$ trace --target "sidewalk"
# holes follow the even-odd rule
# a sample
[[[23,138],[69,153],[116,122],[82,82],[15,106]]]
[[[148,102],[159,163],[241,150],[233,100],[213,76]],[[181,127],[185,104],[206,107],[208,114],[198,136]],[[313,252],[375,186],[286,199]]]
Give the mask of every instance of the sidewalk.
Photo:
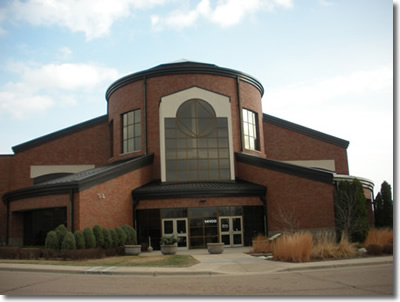
[[[257,257],[247,254],[249,247],[243,247],[239,248],[226,248],[223,254],[216,254],[210,255],[206,249],[196,250],[186,250],[178,251],[178,254],[190,254],[200,262],[192,267],[178,268],[154,267],[125,267],[103,266],[93,267],[57,265],[20,264],[8,263],[0,263],[0,271],[15,271],[57,273],[90,274],[101,274],[147,276],[171,276],[175,275],[180,276],[184,275],[189,276],[206,276],[230,274],[232,275],[261,274],[302,270],[334,268],[350,266],[360,266],[393,263],[393,256],[370,257],[340,260],[319,261],[302,263],[293,263],[265,260],[264,257]],[[141,256],[152,256],[161,255],[160,251],[154,251],[150,253],[142,253]]]

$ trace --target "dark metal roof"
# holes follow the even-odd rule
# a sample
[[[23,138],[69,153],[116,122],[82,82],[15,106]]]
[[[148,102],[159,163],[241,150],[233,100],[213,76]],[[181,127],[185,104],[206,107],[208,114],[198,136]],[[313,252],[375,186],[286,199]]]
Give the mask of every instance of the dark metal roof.
[[[241,80],[250,84],[257,88],[260,92],[262,97],[264,93],[264,89],[261,83],[253,77],[245,73],[231,69],[216,66],[218,65],[188,61],[178,62],[174,63],[162,64],[146,70],[137,72],[126,76],[119,79],[109,86],[106,92],[106,99],[108,100],[113,93],[120,88],[130,83],[146,78],[169,75],[180,74],[209,74],[235,78],[239,77]]]
[[[43,136],[21,144],[13,147],[12,148],[15,153],[22,152],[45,143],[47,143],[60,138],[70,135],[74,133],[94,127],[108,122],[108,115],[104,115],[99,117],[86,121],[64,129]]]
[[[143,167],[152,163],[155,155],[152,153],[148,155],[143,155],[119,161],[106,165],[55,179],[35,185],[5,193],[2,198],[4,203],[14,200],[36,196],[66,193],[73,191],[74,192],[78,192],[87,189],[96,185]]]
[[[166,199],[174,198],[207,197],[223,197],[246,196],[252,196],[265,197],[266,191],[266,187],[256,184],[239,180],[222,182],[191,182],[169,183],[162,183],[159,179],[132,191],[132,195],[135,200]]]
[[[344,140],[315,130],[281,119],[267,114],[263,114],[263,122],[267,122],[280,127],[297,132],[304,135],[323,141],[336,145],[343,148],[347,148],[349,144],[349,141]]]
[[[333,173],[331,172],[318,169],[309,168],[295,165],[278,161],[247,154],[243,153],[236,152],[235,155],[236,159],[240,162],[258,167],[275,171],[308,179],[329,184],[333,184]]]

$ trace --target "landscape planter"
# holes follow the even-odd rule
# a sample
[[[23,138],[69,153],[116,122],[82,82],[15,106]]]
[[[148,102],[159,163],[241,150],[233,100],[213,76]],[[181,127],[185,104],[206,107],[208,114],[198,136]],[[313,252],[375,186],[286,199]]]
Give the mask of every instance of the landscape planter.
[[[139,255],[141,252],[141,245],[125,245],[124,247],[125,251],[125,255]]]
[[[224,243],[207,243],[208,251],[211,254],[219,254],[223,253],[224,249]]]
[[[177,243],[176,243],[172,245],[160,245],[161,251],[162,254],[165,255],[172,255],[176,254],[177,250]]]

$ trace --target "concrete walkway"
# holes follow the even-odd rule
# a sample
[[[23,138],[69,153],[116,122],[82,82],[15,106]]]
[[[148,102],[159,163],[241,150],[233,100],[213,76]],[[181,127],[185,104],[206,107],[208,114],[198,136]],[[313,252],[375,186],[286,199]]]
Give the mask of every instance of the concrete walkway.
[[[210,255],[206,249],[196,250],[180,250],[177,254],[191,255],[200,262],[192,267],[178,268],[154,267],[141,267],[85,266],[50,265],[28,264],[0,263],[0,271],[13,271],[66,273],[85,274],[112,274],[125,275],[148,276],[171,276],[175,275],[200,276],[222,275],[227,274],[233,275],[262,274],[277,272],[317,269],[336,268],[340,267],[373,265],[393,263],[393,256],[368,257],[351,259],[308,262],[304,263],[292,263],[268,260],[263,257],[256,257],[248,254],[250,247],[243,247],[239,248],[225,248],[224,253]],[[161,255],[160,251],[154,251],[150,253],[141,253],[141,256],[154,256]]]

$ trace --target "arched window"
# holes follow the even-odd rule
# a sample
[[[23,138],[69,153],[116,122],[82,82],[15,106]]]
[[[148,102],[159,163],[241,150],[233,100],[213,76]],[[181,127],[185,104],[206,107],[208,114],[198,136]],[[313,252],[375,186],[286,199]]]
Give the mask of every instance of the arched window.
[[[213,108],[210,104],[203,100],[199,99],[192,99],[185,102],[179,107],[175,118],[165,118],[165,133],[166,177],[166,181],[195,181],[226,180],[230,180],[230,167],[228,125],[227,117],[217,117]]]

